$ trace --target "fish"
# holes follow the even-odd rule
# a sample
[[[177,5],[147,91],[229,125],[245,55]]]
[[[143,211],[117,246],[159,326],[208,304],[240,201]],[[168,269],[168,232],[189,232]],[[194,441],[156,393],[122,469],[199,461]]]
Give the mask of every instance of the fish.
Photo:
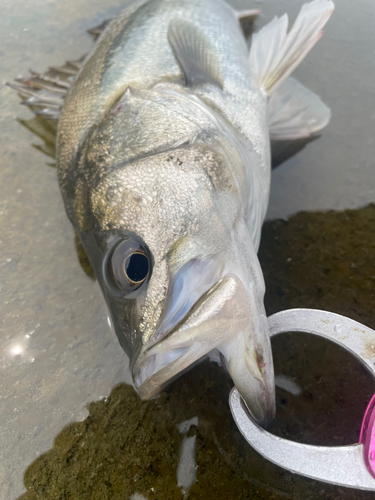
[[[119,15],[92,32],[99,36],[93,49],[86,57],[12,83],[34,114],[57,120],[56,141],[57,174],[66,212],[84,248],[105,297],[118,341],[129,357],[134,386],[142,399],[154,398],[168,384],[207,356],[218,354],[255,421],[266,427],[275,416],[275,380],[267,318],[264,306],[265,285],[257,254],[269,197],[271,173],[271,140],[283,141],[308,138],[328,124],[331,112],[320,98],[290,76],[318,40],[335,6],[331,0],[315,0],[304,5],[289,31],[287,14],[277,17],[251,36],[250,50],[240,23],[258,16],[256,10],[237,11],[222,0],[130,0]]]

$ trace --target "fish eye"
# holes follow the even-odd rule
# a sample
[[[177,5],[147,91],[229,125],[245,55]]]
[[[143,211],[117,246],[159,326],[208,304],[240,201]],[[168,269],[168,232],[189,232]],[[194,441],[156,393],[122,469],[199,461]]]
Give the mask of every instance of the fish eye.
[[[120,291],[126,292],[130,292],[139,289],[150,274],[150,260],[146,249],[140,244],[133,240],[125,240],[118,244],[113,251],[109,260],[108,265],[109,276],[111,280]]]

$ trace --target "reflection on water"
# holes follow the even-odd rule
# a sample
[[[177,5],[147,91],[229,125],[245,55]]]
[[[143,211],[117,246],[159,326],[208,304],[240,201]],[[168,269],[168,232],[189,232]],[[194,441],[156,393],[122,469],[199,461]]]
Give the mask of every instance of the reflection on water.
[[[1,154],[0,159],[0,269],[1,317],[0,385],[2,438],[0,452],[0,499],[14,499],[23,492],[23,471],[32,463],[25,477],[29,498],[58,498],[61,493],[70,491],[74,498],[118,498],[111,491],[137,492],[149,498],[182,498],[176,475],[182,439],[176,424],[198,415],[196,434],[197,481],[191,489],[191,498],[279,498],[370,498],[368,494],[338,489],[293,476],[261,460],[243,441],[232,422],[227,405],[229,382],[216,367],[206,365],[192,371],[156,401],[141,403],[125,385],[117,387],[106,402],[100,398],[109,395],[115,384],[128,381],[127,360],[107,322],[107,312],[98,286],[82,271],[75,250],[74,235],[64,211],[54,169],[45,165],[51,161],[30,146],[35,140],[31,132],[20,126],[15,117],[30,118],[10,89],[3,87],[0,105]],[[373,199],[375,185],[373,127],[375,115],[373,1],[357,1],[355,10],[350,0],[338,0],[333,18],[326,27],[326,34],[295,74],[332,108],[333,120],[320,137],[274,172],[269,216],[276,218],[304,209],[359,207]],[[262,261],[269,287],[267,305],[269,313],[292,306],[319,307],[341,312],[374,328],[372,300],[374,287],[373,208],[337,216],[303,215],[288,224],[280,221],[265,227]],[[358,364],[331,348],[301,336],[278,338],[275,342],[276,373],[292,378],[302,390],[301,397],[279,388],[277,432],[297,439],[335,444],[356,440],[364,407],[374,387]],[[113,16],[120,9],[120,0],[98,1],[3,0],[1,21],[2,83],[26,71],[30,67],[41,70],[81,56],[92,44],[86,30]],[[273,0],[256,3],[263,11],[260,25],[286,10],[295,16],[302,1]],[[92,496],[83,496],[86,484],[90,484]],[[85,405],[93,400],[88,419]],[[67,423],[74,422],[52,443]],[[235,6],[249,6],[248,2],[238,0]],[[332,430],[337,421],[343,426]]]

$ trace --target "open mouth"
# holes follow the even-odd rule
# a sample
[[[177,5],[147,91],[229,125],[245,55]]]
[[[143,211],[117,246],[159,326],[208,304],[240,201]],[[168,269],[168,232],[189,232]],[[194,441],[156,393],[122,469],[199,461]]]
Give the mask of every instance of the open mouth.
[[[139,394],[144,400],[153,397],[173,378],[212,350],[228,342],[243,329],[248,325],[248,306],[245,293],[239,279],[233,275],[227,275],[210,288],[192,307],[180,322],[173,329],[170,333],[157,343],[147,349],[147,345],[136,362],[133,372],[135,384]]]
[[[144,347],[133,369],[133,377],[137,391],[142,399],[148,399],[156,395],[172,380],[212,350],[217,349],[223,353],[230,373],[236,386],[242,394],[251,394],[245,400],[256,420],[264,422],[274,418],[274,398],[272,360],[265,363],[264,357],[253,350],[246,349],[245,337],[254,316],[249,299],[241,282],[234,274],[228,274],[217,282],[197,300],[185,316],[171,331],[158,342]]]

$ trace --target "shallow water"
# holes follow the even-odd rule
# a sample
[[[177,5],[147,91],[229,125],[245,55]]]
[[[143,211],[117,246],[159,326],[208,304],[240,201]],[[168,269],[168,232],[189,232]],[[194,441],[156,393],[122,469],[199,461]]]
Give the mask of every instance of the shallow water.
[[[54,169],[47,166],[48,159],[30,145],[39,142],[16,121],[16,117],[29,118],[31,113],[21,107],[14,92],[2,86],[0,130],[1,151],[0,164],[0,278],[1,308],[0,398],[1,402],[0,499],[12,500],[24,491],[24,471],[41,454],[53,448],[53,440],[68,423],[82,421],[88,414],[86,405],[109,395],[116,384],[129,381],[126,358],[107,322],[107,311],[98,286],[82,271],[76,255],[73,232],[65,214]],[[294,75],[319,95],[332,109],[332,120],[319,139],[274,171],[268,218],[283,218],[301,210],[358,208],[374,200],[375,184],[374,166],[375,58],[374,6],[372,0],[353,2],[337,0],[335,13],[325,29],[325,35]],[[262,461],[256,462],[255,473],[251,475],[246,460],[255,460],[231,425],[226,406],[226,388],[209,387],[215,369],[205,367],[189,375],[192,386],[207,372],[206,384],[198,395],[199,404],[189,400],[191,410],[201,411],[207,419],[199,419],[197,443],[198,481],[204,490],[192,490],[192,498],[206,498],[209,487],[219,499],[234,480],[233,498],[261,498],[257,488],[268,498],[284,498],[317,498],[338,492],[323,485],[314,486],[278,471],[276,482],[274,470]],[[122,2],[110,0],[105,5],[97,0],[33,1],[3,0],[0,23],[1,53],[1,83],[25,73],[29,67],[38,70],[81,56],[93,45],[85,31],[120,11]],[[324,273],[331,254],[341,249],[330,248],[332,227],[340,227],[334,241],[344,241],[348,249],[358,240],[346,241],[345,221],[322,224],[324,238],[319,240],[321,215],[311,219],[302,219],[292,235],[280,224],[274,226],[286,246],[292,241],[303,252],[303,238],[318,242],[314,259],[323,258],[322,284],[318,286],[315,278],[295,285],[299,275],[296,265],[278,274],[282,261],[272,268],[274,259],[282,253],[267,239],[264,264],[274,271],[268,282],[272,293],[267,300],[268,312],[294,306],[339,308],[343,279],[349,280],[348,295],[338,311],[371,325],[372,270],[364,263],[361,273],[349,272],[356,257],[339,257],[344,264],[328,279]],[[165,435],[176,434],[174,448],[170,455],[170,482],[157,479],[164,488],[157,498],[178,498],[177,478],[178,454],[183,438],[178,432],[176,424],[197,414],[187,414],[189,405],[178,398],[179,392],[193,398],[186,381],[172,387],[165,405],[174,417]],[[302,1],[273,0],[252,3],[263,10],[259,25],[286,11],[295,16]],[[221,401],[216,418],[226,421],[224,428],[233,433],[233,441],[215,442],[211,431],[216,417],[204,406],[213,403],[216,397]],[[285,433],[292,428],[309,442],[319,438],[316,421],[307,429],[294,420],[293,411],[285,420]],[[366,256],[375,254],[366,236],[371,230],[367,212],[358,212],[359,239],[368,245]],[[290,370],[307,363],[303,356],[287,360],[280,357],[280,366]],[[153,499],[148,472],[145,466],[144,491],[134,488],[129,494],[140,492]],[[337,365],[327,383],[323,379],[322,392],[326,393],[343,368]],[[310,410],[303,405],[311,400],[312,389],[305,389],[305,399],[296,406],[302,413]],[[342,392],[337,391],[337,406],[330,407],[330,413],[345,408]],[[148,408],[129,395],[135,419],[139,407]],[[90,473],[83,460],[75,462],[83,477]],[[151,427],[146,425],[139,439],[146,444]],[[50,483],[57,495],[65,483]],[[144,459],[133,455],[137,448],[129,454],[140,467]],[[100,407],[104,420],[109,417],[104,401]],[[312,224],[316,231],[306,236],[304,228]],[[223,487],[216,483],[219,471],[223,471]],[[326,348],[311,345],[312,352],[322,353]],[[328,282],[333,284],[326,294],[319,291]],[[337,435],[338,442],[348,429],[345,425]],[[323,427],[321,439],[329,439],[330,433]],[[318,405],[322,412],[329,400],[323,399]],[[358,381],[367,380],[358,367]],[[352,418],[359,426],[360,412]],[[250,5],[241,0],[235,6]],[[242,496],[247,489],[254,496]],[[370,391],[360,393],[363,400]],[[34,498],[59,498],[47,495]],[[239,477],[247,481],[240,486]],[[155,424],[156,432],[163,430]]]

